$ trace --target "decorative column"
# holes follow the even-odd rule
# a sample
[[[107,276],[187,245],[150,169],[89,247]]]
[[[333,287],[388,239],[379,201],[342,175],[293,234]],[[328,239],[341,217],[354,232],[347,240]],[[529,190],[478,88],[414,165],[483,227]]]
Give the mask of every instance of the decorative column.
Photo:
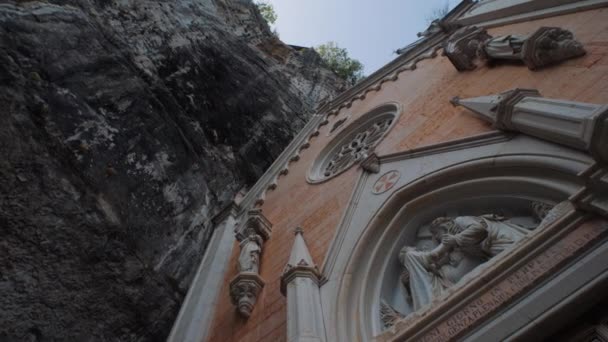
[[[602,163],[608,162],[608,105],[601,105],[563,100],[543,98],[537,90],[531,89],[515,89],[495,95],[463,99],[456,97],[451,100],[453,105],[465,107],[482,119],[491,122],[496,129],[520,132],[549,141],[585,151],[593,155],[596,160]]]
[[[323,278],[317,267],[314,263],[304,240],[302,228],[298,227],[295,232],[295,238],[290,257],[281,277],[281,291],[287,298],[287,333],[289,342],[317,342],[326,341],[326,337],[323,319],[319,287]]]
[[[243,316],[248,318],[253,310],[259,293],[265,285],[265,283],[259,274],[260,258],[263,248],[264,242],[270,238],[271,228],[271,224],[263,215],[260,209],[249,211],[247,220],[243,226],[239,227],[235,230],[237,240],[240,242],[240,251],[237,268],[239,273],[234,277],[230,283],[230,294],[232,302],[237,308],[238,312]]]

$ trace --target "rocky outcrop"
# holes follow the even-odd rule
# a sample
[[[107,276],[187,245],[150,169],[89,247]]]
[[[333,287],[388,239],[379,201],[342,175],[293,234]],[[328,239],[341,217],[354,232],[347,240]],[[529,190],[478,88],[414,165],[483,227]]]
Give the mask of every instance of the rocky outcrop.
[[[70,340],[165,340],[211,233],[210,218],[243,187],[254,183],[308,118],[315,102],[342,89],[345,83],[320,65],[319,55],[308,49],[294,49],[275,39],[251,2],[242,0],[58,0],[50,1],[3,1],[0,5],[0,251],[0,340],[33,341]]]

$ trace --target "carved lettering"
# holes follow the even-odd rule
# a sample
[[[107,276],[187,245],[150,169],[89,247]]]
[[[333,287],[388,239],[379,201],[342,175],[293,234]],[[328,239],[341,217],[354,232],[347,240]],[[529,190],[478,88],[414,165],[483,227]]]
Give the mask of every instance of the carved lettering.
[[[447,341],[457,338],[505,305],[523,293],[527,289],[554,272],[556,268],[563,263],[572,259],[589,245],[605,235],[608,230],[608,225],[601,225],[596,222],[590,222],[582,225],[574,231],[568,234],[565,238],[537,256],[505,279],[444,321],[423,336],[420,341]]]

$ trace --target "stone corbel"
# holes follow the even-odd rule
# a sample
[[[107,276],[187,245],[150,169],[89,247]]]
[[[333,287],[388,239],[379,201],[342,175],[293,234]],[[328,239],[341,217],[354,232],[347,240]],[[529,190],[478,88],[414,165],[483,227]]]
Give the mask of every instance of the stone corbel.
[[[263,215],[260,209],[249,211],[247,219],[244,225],[236,229],[236,237],[239,242],[240,248],[240,252],[238,260],[238,274],[234,277],[230,283],[230,294],[232,302],[237,308],[238,312],[245,317],[249,317],[255,305],[258,296],[265,284],[264,280],[259,276],[260,258],[263,250],[264,242],[270,238],[271,229],[272,225]]]
[[[360,165],[362,169],[370,173],[378,173],[380,170],[380,161],[378,156],[374,153],[372,153],[366,158],[362,161]]]
[[[319,287],[323,279],[322,275],[312,259],[303,236],[303,229],[298,227],[295,232],[295,238],[290,257],[281,277],[281,293],[287,297],[287,328],[288,340],[294,342],[303,342],[314,341],[321,342],[326,341],[326,337],[322,315],[322,311]]]
[[[463,99],[456,97],[451,100],[452,104],[456,106],[463,106],[484,120],[492,123],[495,128],[502,130],[515,131],[587,152],[593,156],[598,163],[608,163],[608,105],[601,105],[563,100],[543,98],[537,90],[531,89],[515,89],[495,95]]]
[[[491,62],[498,60],[517,60],[523,62],[531,71],[540,68],[584,55],[585,51],[581,43],[575,40],[573,35],[570,31],[557,27],[542,27],[528,35],[511,35],[492,37],[485,29],[472,26],[467,26],[455,31],[443,45],[444,53],[449,59],[458,71],[475,70],[477,60],[484,60]]]

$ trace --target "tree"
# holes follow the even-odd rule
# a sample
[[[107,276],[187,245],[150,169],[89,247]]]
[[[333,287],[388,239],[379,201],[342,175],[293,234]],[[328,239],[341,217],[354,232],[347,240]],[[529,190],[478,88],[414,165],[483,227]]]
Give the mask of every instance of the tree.
[[[316,47],[315,49],[322,59],[327,67],[352,85],[356,84],[359,81],[364,78],[363,71],[363,66],[359,61],[348,56],[347,50],[338,46],[335,42],[329,42]]]
[[[271,3],[263,2],[257,2],[256,5],[262,16],[267,22],[270,25],[274,24],[276,21],[278,17],[274,9],[274,7]]]

